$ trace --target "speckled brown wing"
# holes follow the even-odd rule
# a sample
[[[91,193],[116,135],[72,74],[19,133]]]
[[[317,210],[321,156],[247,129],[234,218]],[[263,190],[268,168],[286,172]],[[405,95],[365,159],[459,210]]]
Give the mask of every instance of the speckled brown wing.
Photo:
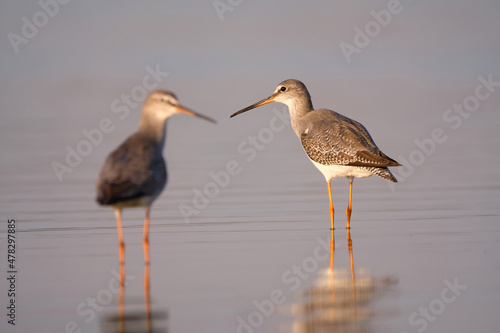
[[[339,165],[369,167],[378,167],[399,166],[400,164],[380,151],[364,126],[357,122],[333,111],[324,109],[309,112],[302,121],[305,125],[302,130],[300,138],[303,147],[310,159],[323,165]]]
[[[120,202],[144,196],[155,196],[159,195],[165,186],[167,178],[166,166],[162,154],[157,144],[147,138],[136,133],[130,137],[121,145],[107,157],[97,182],[97,200],[100,204],[107,205],[111,205]]]

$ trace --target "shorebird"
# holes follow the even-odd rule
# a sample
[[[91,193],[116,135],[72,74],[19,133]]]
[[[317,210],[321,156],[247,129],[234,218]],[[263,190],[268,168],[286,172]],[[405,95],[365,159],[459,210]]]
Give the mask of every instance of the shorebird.
[[[102,205],[110,206],[114,211],[117,223],[120,252],[120,265],[124,264],[124,242],[123,238],[121,214],[123,208],[136,207],[145,207],[145,215],[143,235],[143,242],[145,263],[149,266],[149,244],[148,240],[149,226],[149,214],[152,203],[161,193],[167,182],[167,173],[165,161],[162,155],[165,142],[166,119],[175,114],[182,113],[198,117],[216,123],[213,119],[180,106],[173,93],[166,91],[155,91],[148,96],[144,104],[141,116],[139,129],[110,154],[107,158],[97,181],[97,202]]]
[[[354,178],[370,177],[374,174],[389,181],[398,182],[387,167],[401,165],[383,153],[377,146],[364,126],[358,122],[331,110],[325,109],[313,109],[310,95],[306,87],[301,81],[290,79],[280,83],[271,96],[249,106],[231,115],[232,117],[260,106],[273,102],[277,102],[287,105],[289,110],[292,128],[300,139],[304,150],[311,161],[325,177],[328,188],[332,233],[334,229],[334,208],[331,193],[331,180],[340,177],[347,177],[350,183],[349,188],[349,202],[346,210],[347,222],[345,227],[349,230],[352,208],[352,187]]]

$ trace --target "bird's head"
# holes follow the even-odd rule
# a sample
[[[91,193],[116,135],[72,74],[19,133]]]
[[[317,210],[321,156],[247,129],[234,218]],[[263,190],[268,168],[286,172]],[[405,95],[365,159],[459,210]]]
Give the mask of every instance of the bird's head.
[[[182,113],[201,118],[211,122],[216,123],[214,119],[198,113],[188,109],[180,105],[176,97],[173,93],[166,91],[158,90],[151,93],[147,98],[144,105],[144,112],[147,112],[151,116],[157,117],[159,121],[164,121],[171,116],[178,113]]]
[[[293,79],[289,79],[280,83],[275,90],[272,95],[237,112],[231,115],[230,117],[233,117],[237,115],[266,104],[273,102],[278,102],[286,105],[290,108],[293,104],[298,103],[305,101],[310,104],[310,96],[305,85],[301,81]]]

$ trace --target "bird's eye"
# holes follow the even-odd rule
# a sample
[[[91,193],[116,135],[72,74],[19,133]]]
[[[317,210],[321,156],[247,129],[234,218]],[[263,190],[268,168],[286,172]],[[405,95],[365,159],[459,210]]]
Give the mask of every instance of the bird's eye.
[[[284,92],[284,90],[285,92],[287,88],[284,86],[283,85],[280,89],[280,91]]]

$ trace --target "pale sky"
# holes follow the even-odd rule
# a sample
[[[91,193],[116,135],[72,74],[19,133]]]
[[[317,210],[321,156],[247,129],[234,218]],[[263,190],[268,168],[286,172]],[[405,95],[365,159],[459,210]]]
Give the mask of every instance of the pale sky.
[[[33,16],[42,9],[36,0],[3,4],[0,27],[3,36],[0,46],[2,61],[0,65],[3,80],[39,76],[81,77],[86,76],[131,76],[142,71],[145,64],[159,62],[182,76],[215,78],[251,74],[258,76],[275,74],[278,80],[293,75],[351,76],[355,75],[466,76],[499,70],[500,45],[498,41],[500,3],[494,0],[472,1],[456,1],[400,0],[398,11],[362,51],[352,56],[352,62],[348,64],[339,46],[342,42],[354,45],[355,27],[364,30],[366,24],[374,20],[369,11],[379,12],[387,9],[389,1],[232,1],[240,4],[234,7],[222,7],[219,17],[214,5],[228,1],[193,0],[181,2],[159,1],[129,2],[72,1],[60,7],[27,43],[18,45],[19,52],[15,53],[7,35],[13,33],[22,36],[23,16],[33,23]]]

